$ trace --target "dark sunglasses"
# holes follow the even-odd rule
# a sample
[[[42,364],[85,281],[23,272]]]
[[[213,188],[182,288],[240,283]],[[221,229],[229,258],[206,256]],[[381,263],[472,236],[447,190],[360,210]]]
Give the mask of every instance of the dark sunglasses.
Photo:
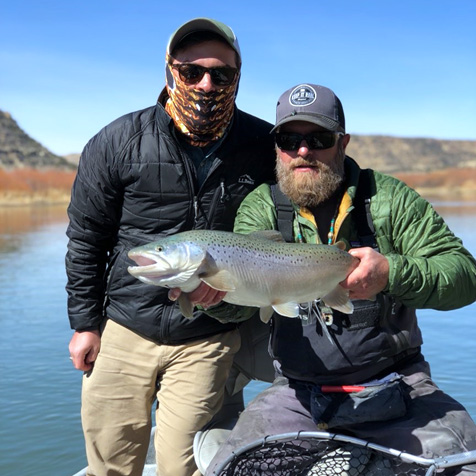
[[[279,149],[290,151],[294,151],[298,150],[303,140],[305,140],[309,148],[309,149],[320,150],[328,149],[334,146],[338,138],[344,134],[340,132],[322,131],[316,132],[318,131],[303,135],[298,133],[288,132],[279,132],[275,134],[275,138],[276,144]]]
[[[178,71],[180,79],[187,85],[194,85],[201,81],[205,73],[209,73],[212,81],[216,86],[229,86],[234,80],[238,70],[229,66],[208,68],[192,63],[176,63],[174,64],[170,64],[171,68],[175,69]]]

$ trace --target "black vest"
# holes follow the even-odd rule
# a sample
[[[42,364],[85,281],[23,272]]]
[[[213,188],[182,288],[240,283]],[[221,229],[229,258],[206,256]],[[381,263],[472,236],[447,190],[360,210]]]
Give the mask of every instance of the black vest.
[[[353,300],[354,312],[350,316],[324,307],[321,312],[329,312],[325,330],[321,319],[305,319],[311,311],[303,306],[301,319],[292,319],[274,314],[271,323],[270,353],[279,361],[282,373],[287,377],[319,384],[353,384],[370,380],[381,374],[385,374],[397,369],[398,365],[419,354],[422,341],[414,310],[407,308],[388,295],[380,293],[374,301],[364,300]],[[371,170],[362,170],[352,212],[357,228],[359,243],[352,243],[353,247],[369,246],[378,250],[370,208],[370,197],[372,174]],[[294,242],[292,227],[294,216],[294,208],[287,197],[274,185],[270,188],[277,212],[277,226],[286,241]]]

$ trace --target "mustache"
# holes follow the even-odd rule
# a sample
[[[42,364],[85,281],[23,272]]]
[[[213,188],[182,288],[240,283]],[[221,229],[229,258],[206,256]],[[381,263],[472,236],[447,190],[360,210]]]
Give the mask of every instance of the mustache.
[[[290,168],[293,169],[301,167],[310,167],[317,168],[320,170],[322,169],[324,164],[323,164],[318,161],[311,161],[300,158],[296,159],[293,159],[293,160],[289,165]]]

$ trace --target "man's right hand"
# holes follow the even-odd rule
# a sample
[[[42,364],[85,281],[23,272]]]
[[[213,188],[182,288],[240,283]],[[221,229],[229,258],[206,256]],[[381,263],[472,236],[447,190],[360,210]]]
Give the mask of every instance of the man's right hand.
[[[69,351],[74,367],[79,370],[88,371],[93,367],[93,364],[96,359],[100,349],[101,336],[98,330],[93,330],[91,331],[75,331],[69,345]]]
[[[359,263],[340,285],[349,291],[349,297],[352,299],[372,299],[387,286],[389,275],[389,264],[386,257],[370,247],[349,249],[349,253],[353,256],[359,259]]]

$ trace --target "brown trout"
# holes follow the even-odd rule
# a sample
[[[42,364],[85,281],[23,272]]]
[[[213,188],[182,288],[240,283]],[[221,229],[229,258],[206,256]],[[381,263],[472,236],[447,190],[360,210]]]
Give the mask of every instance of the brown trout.
[[[203,281],[211,287],[227,293],[224,300],[229,303],[246,306],[259,307],[261,320],[267,322],[274,311],[283,316],[298,317],[300,304],[321,300],[328,306],[347,314],[353,313],[353,306],[345,289],[338,284],[357,266],[359,260],[342,249],[342,244],[333,245],[286,243],[278,231],[263,231],[245,235],[221,231],[193,230],[172,235],[129,251],[128,256],[138,264],[128,268],[129,273],[145,283],[170,288],[179,288],[185,293],[193,291]],[[178,300],[183,316],[192,317],[193,307],[186,295],[182,293]]]

